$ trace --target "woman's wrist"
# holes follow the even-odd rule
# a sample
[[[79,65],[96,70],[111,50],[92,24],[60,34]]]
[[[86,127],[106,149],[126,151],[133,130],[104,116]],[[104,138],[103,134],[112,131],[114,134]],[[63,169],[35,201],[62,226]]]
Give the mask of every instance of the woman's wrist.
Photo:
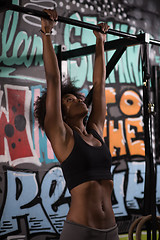
[[[45,26],[43,23],[41,26],[41,30],[45,33],[50,33],[52,30],[52,26]]]
[[[98,38],[96,38],[96,43],[99,44],[104,44],[105,42],[105,40],[101,38],[96,37]]]
[[[51,31],[47,31],[47,32],[42,30],[41,28],[40,31],[43,35],[49,36],[47,35],[52,35],[52,29]]]

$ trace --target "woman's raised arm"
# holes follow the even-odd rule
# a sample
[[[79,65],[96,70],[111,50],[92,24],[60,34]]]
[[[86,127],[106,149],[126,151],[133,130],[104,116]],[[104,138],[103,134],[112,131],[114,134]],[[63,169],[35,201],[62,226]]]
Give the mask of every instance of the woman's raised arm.
[[[88,128],[93,128],[97,130],[102,137],[103,134],[103,130],[106,112],[105,90],[106,70],[105,58],[104,53],[104,43],[106,39],[106,34],[105,34],[98,32],[94,31],[94,33],[96,37],[96,47],[95,60],[93,74],[93,93],[92,108],[90,116],[88,122]],[[102,23],[98,25],[100,25],[104,33],[109,29],[109,27],[106,23]]]
[[[53,139],[53,134],[56,139],[56,134],[59,139],[59,135],[65,130],[61,109],[61,82],[60,75],[57,58],[52,43],[50,35],[52,29],[55,25],[55,21],[58,18],[56,10],[43,10],[50,16],[51,20],[48,20],[42,19],[42,29],[41,29],[43,44],[43,55],[45,71],[47,83],[47,88],[46,109],[46,113],[44,126],[47,136],[50,140]]]

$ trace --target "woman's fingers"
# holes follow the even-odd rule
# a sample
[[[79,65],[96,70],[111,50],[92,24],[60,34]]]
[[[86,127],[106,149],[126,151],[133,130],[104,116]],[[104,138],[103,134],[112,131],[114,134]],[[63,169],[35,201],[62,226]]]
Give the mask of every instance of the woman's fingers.
[[[106,41],[106,36],[105,32],[106,34],[109,28],[109,25],[106,23],[101,23],[97,25],[100,26],[102,31],[101,32],[93,31],[96,37],[97,38],[103,40],[101,41]]]
[[[48,9],[44,9],[44,13],[45,12],[49,15],[51,20],[53,21],[57,21],[58,19],[58,15],[56,10],[54,9],[55,10]]]
[[[99,26],[101,26],[102,31],[105,33],[108,31],[109,27],[110,26],[106,23],[100,23]]]

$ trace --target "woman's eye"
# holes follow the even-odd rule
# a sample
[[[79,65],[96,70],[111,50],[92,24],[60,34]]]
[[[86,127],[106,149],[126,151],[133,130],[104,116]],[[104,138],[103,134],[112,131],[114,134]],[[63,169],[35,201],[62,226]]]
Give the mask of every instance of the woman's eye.
[[[72,98],[68,98],[67,101],[68,102],[74,101],[73,100]]]

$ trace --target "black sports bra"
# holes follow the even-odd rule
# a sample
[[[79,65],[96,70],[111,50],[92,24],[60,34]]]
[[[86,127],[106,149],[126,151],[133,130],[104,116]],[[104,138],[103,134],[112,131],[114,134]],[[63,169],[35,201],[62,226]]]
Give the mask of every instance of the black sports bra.
[[[69,191],[75,187],[85,182],[93,180],[104,180],[102,179],[112,180],[112,176],[110,170],[112,161],[111,156],[111,155],[107,146],[102,139],[98,133],[93,129],[88,133],[90,133],[101,142],[102,145],[97,147],[92,146],[86,143],[78,133],[74,130],[73,129],[74,141],[75,141],[74,146],[72,151],[65,161],[63,161],[61,165],[64,177]]]

